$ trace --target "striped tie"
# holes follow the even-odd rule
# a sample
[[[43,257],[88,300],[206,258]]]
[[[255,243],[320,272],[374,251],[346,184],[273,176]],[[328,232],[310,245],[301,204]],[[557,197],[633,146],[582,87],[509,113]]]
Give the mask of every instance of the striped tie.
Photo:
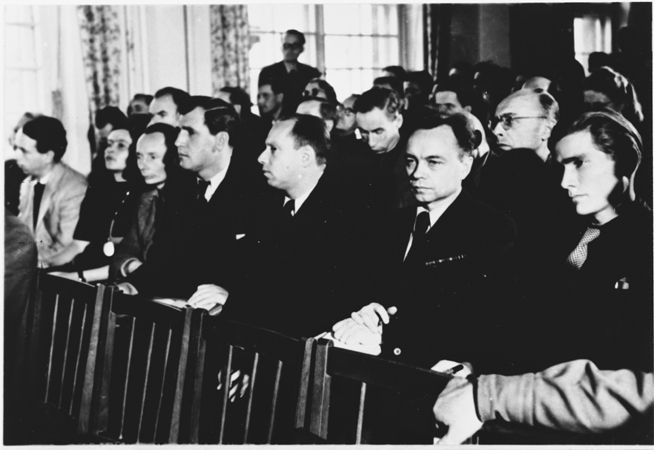
[[[581,269],[587,258],[588,254],[588,244],[597,238],[600,233],[600,229],[596,227],[588,227],[581,239],[575,248],[570,254],[567,259],[567,263],[573,268],[577,270]]]

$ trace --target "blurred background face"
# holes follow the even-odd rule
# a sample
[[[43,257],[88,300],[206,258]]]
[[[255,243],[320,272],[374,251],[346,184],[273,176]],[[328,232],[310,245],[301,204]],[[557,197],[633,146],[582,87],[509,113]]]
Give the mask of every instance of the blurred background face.
[[[343,103],[343,107],[339,113],[339,119],[336,128],[347,133],[353,132],[356,127],[356,115],[353,110],[353,106],[356,99],[357,98],[353,96],[349,96]]]
[[[464,109],[460,103],[458,97],[456,93],[451,91],[439,91],[434,94],[434,104],[436,107],[439,117],[442,119],[449,117],[457,113],[461,113]]]
[[[305,97],[316,97],[321,98],[327,100],[328,98],[326,92],[322,89],[320,87],[317,82],[309,82],[305,87],[302,95]]]
[[[272,114],[282,105],[279,101],[279,97],[273,91],[271,86],[266,84],[259,87],[257,98],[257,104],[261,115],[267,115]]]
[[[356,114],[356,121],[362,137],[368,144],[371,150],[379,154],[388,152],[395,148],[400,139],[400,135],[399,131],[403,120],[401,115],[397,113],[392,117],[383,110],[378,108],[374,108],[370,111],[364,113],[360,112]]]
[[[171,95],[166,95],[154,99],[150,105],[149,112],[153,115],[149,124],[151,125],[155,123],[166,123],[172,126],[178,126],[179,116],[176,103],[175,104]]]
[[[303,47],[300,43],[298,37],[292,34],[285,34],[282,46],[283,56],[284,61],[289,62],[296,62],[299,56],[303,52]]]
[[[122,172],[126,167],[129,154],[129,148],[132,143],[132,139],[128,131],[124,129],[111,130],[107,138],[108,147],[105,150],[104,156],[106,170],[113,172]]]
[[[143,177],[146,184],[151,185],[157,185],[165,182],[167,175],[164,162],[164,157],[166,153],[165,139],[163,133],[153,133],[143,135],[137,142],[136,154],[137,156],[137,165]]]

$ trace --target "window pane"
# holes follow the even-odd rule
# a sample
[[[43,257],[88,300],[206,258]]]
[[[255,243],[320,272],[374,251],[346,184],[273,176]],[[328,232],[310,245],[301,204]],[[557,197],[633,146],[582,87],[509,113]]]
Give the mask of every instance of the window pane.
[[[30,27],[7,25],[5,28],[5,64],[9,67],[35,67],[36,56],[35,55],[34,30]],[[20,45],[9,45],[13,42],[20,42]]]
[[[324,25],[326,34],[372,34],[372,30],[373,17],[372,13],[374,5],[366,4],[359,4],[355,5],[347,4],[326,4],[324,7]]]
[[[288,29],[297,29],[303,32],[315,32],[315,5],[303,5],[299,4],[275,5],[257,4],[248,6],[249,22],[253,32],[265,31],[269,31],[273,30],[282,32]]]
[[[352,68],[373,67],[373,59],[374,39],[371,37],[355,37],[333,36],[325,36],[325,65],[329,71],[333,68]]]
[[[5,6],[5,23],[23,23],[33,25],[34,21],[32,11],[33,6],[25,6],[11,5],[9,6]]]

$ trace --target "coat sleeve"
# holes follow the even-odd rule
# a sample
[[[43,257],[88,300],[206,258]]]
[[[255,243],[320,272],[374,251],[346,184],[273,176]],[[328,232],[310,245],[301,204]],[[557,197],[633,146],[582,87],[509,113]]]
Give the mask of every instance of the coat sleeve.
[[[537,425],[559,430],[586,433],[599,433],[614,429],[626,424],[634,418],[650,411],[654,404],[654,377],[652,373],[636,372],[628,370],[600,370],[590,360],[576,360],[557,365],[540,372],[513,376],[483,375],[478,378],[477,403],[480,417],[483,421],[498,419],[510,422],[528,425]]]

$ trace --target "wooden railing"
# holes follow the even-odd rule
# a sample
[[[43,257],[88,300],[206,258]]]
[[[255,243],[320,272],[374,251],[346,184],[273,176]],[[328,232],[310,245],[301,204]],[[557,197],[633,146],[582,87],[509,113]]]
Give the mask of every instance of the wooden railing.
[[[384,359],[333,347],[330,341],[293,338],[268,330],[207,315],[205,311],[117,293],[112,286],[92,285],[40,273],[39,294],[31,310],[26,379],[36,394],[37,411],[48,411],[43,423],[56,423],[73,433],[67,436],[42,436],[38,443],[120,442],[125,443],[261,443],[432,444],[435,430],[431,408],[450,376]],[[488,424],[479,434],[474,443],[584,443],[583,437],[503,424]]]

